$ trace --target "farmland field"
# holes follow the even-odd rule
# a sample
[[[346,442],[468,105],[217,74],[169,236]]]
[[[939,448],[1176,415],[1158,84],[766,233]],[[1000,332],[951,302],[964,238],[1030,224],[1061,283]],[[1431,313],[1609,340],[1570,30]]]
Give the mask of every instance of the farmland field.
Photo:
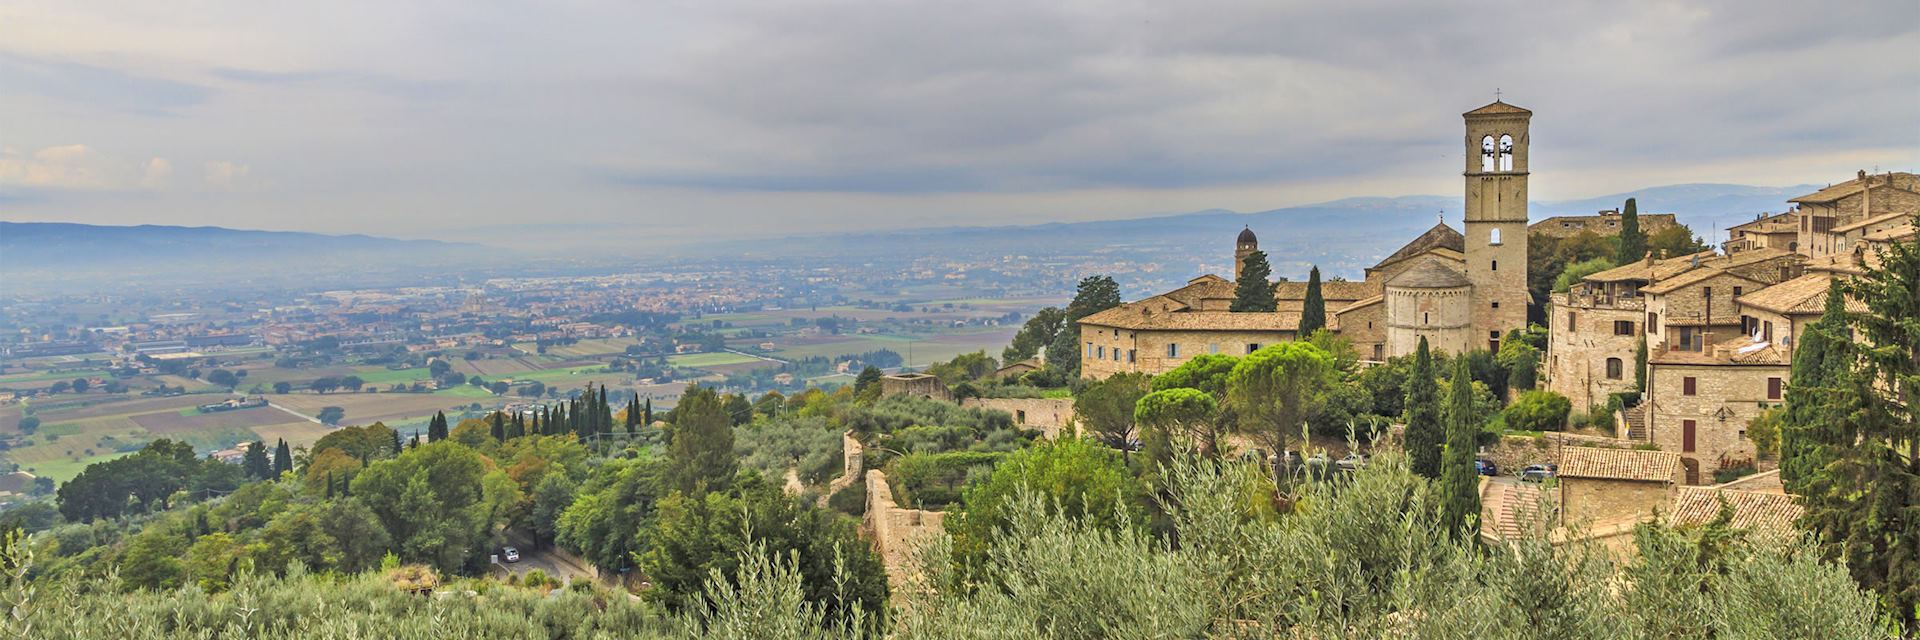
[[[363,425],[378,421],[395,420],[430,415],[435,412],[469,404],[473,400],[436,394],[389,393],[334,393],[330,394],[293,394],[270,396],[272,402],[308,416],[313,416],[326,406],[340,406],[345,412],[345,418],[341,421],[341,425]]]
[[[126,454],[111,453],[75,459],[51,460],[39,462],[29,465],[23,463],[21,468],[38,476],[51,478],[56,482],[64,482],[78,475],[88,465],[109,460]]]
[[[163,436],[214,428],[244,428],[274,424],[284,422],[291,416],[282,411],[268,407],[257,407],[200,414],[196,409],[185,409],[180,411],[148,413],[130,416],[132,421],[151,433]]]
[[[711,353],[683,354],[668,357],[668,363],[677,367],[697,368],[710,366],[742,364],[761,362],[758,358],[727,352],[709,352]]]

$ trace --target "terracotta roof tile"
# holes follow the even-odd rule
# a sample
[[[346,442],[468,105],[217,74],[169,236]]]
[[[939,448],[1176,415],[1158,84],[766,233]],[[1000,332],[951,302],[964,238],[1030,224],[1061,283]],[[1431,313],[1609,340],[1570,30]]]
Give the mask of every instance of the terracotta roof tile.
[[[1563,477],[1668,482],[1673,482],[1677,477],[1681,464],[1679,455],[1670,452],[1632,449],[1619,449],[1588,447],[1563,447],[1558,475]]]
[[[1805,511],[1796,497],[1788,494],[1734,490],[1711,487],[1681,487],[1673,498],[1668,521],[1675,525],[1698,525],[1712,521],[1719,515],[1723,502],[1733,510],[1730,524],[1734,527],[1777,534],[1792,534],[1794,523]]]
[[[1439,260],[1430,257],[1390,279],[1387,283],[1388,288],[1433,289],[1457,288],[1471,286],[1472,282],[1462,273]]]
[[[1376,270],[1400,261],[1414,257],[1434,249],[1450,249],[1454,251],[1464,253],[1465,249],[1464,235],[1443,223],[1439,223],[1373,266]]]
[[[1530,110],[1522,108],[1497,100],[1492,103],[1463,114],[1465,116],[1488,115],[1503,115],[1532,114]]]

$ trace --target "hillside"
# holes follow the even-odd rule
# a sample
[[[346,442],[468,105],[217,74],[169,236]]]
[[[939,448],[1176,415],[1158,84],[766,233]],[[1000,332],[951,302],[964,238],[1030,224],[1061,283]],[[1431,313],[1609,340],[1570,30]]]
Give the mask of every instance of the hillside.
[[[0,222],[0,273],[21,289],[29,289],[132,277],[170,279],[234,276],[256,282],[282,277],[304,277],[320,269],[339,269],[362,274],[471,254],[481,247],[427,240],[401,240],[362,235],[343,235],[158,225],[108,226],[68,223]]]

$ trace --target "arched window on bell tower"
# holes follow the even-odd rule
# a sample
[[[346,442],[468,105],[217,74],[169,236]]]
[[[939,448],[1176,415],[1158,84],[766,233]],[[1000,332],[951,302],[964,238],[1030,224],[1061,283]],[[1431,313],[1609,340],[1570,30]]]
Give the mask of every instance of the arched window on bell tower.
[[[1496,152],[1495,139],[1490,135],[1486,135],[1482,140],[1481,163],[1481,171],[1486,172],[1490,172],[1495,170],[1495,160]]]
[[[1494,245],[1498,245],[1502,244],[1501,237],[1501,229],[1497,227],[1490,229],[1489,244]]]
[[[1511,135],[1504,134],[1499,138],[1498,156],[1499,171],[1504,172],[1508,172],[1513,171],[1514,167],[1513,156],[1513,141]]]

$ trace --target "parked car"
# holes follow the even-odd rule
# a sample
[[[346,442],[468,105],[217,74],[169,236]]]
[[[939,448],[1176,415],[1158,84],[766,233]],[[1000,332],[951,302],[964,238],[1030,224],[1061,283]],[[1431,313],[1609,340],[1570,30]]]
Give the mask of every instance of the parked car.
[[[1476,459],[1475,464],[1478,475],[1485,476],[1494,476],[1498,475],[1498,469],[1496,464],[1490,460],[1482,459]]]
[[[1527,466],[1520,474],[1520,480],[1530,482],[1543,482],[1556,476],[1557,474],[1557,464],[1536,464]]]
[[[503,557],[506,562],[518,562],[520,559],[520,554],[516,547],[509,546],[503,548]]]
[[[1335,462],[1336,466],[1341,470],[1350,472],[1359,470],[1365,467],[1367,463],[1367,456],[1359,453],[1353,453]]]

